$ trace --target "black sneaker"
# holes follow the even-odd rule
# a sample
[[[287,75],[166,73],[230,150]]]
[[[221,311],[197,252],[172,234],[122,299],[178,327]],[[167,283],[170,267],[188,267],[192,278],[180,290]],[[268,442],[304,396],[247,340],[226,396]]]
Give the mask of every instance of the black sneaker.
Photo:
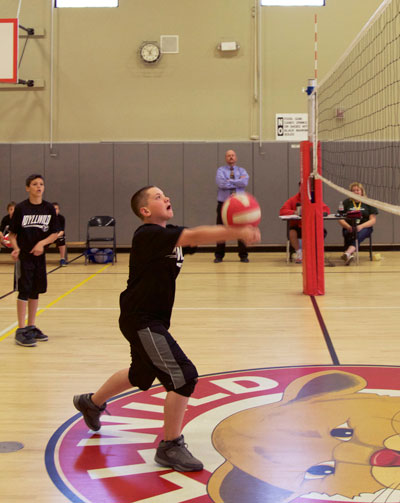
[[[42,331],[35,326],[30,326],[26,327],[27,330],[29,335],[30,335],[38,342],[48,341],[48,336],[44,334],[43,333]]]
[[[249,263],[249,259],[246,257],[242,257],[241,259],[240,257],[240,262],[245,263]]]
[[[220,263],[224,260],[222,258],[218,257],[217,256],[214,260],[214,263]]]
[[[60,266],[63,267],[67,266],[67,263],[65,259],[60,259]]]
[[[163,466],[170,467],[177,471],[183,472],[203,470],[203,464],[191,454],[187,448],[187,444],[184,443],[184,436],[182,435],[173,441],[166,441],[162,440],[159,445],[156,452],[155,459],[156,462]]]
[[[36,346],[36,341],[32,334],[31,333],[27,331],[27,327],[23,327],[25,328],[18,328],[16,332],[15,337],[16,344],[29,347]]]
[[[75,395],[73,399],[73,403],[76,409],[82,413],[84,420],[86,424],[90,429],[94,431],[98,431],[101,427],[100,418],[101,414],[106,410],[106,402],[100,408],[92,402],[91,397],[93,393],[88,394]]]

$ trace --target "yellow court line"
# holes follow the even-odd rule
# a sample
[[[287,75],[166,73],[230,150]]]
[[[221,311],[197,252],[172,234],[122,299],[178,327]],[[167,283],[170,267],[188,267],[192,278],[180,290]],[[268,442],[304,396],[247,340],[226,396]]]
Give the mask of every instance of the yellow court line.
[[[91,275],[63,294],[43,308],[39,310],[35,315],[38,316],[64,298],[68,295],[73,292],[109,267],[112,264],[108,264],[95,273]],[[0,337],[0,342],[6,338],[15,332],[15,327],[10,330]],[[14,324],[17,326],[17,323]]]

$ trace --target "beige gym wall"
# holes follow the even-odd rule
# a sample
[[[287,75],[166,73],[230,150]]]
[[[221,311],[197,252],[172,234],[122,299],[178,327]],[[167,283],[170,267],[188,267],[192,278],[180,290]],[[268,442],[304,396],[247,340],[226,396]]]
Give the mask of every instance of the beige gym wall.
[[[256,0],[121,0],[117,9],[56,9],[54,15],[54,73],[53,142],[137,141],[141,140],[190,141],[245,141],[258,133],[257,104],[254,99],[255,20],[252,15]],[[326,6],[319,8],[299,8],[262,7],[262,140],[275,140],[275,114],[307,112],[307,101],[302,89],[314,74],[314,13],[318,13],[318,28],[319,78],[323,76],[341,55],[380,4],[382,0],[326,0]],[[21,79],[44,79],[44,89],[13,89],[2,86],[0,90],[0,142],[49,142],[51,0],[21,0],[20,25],[45,30],[45,36],[29,40],[19,73]],[[165,54],[156,66],[147,66],[138,58],[138,48],[144,40],[159,40],[160,35],[179,35],[180,54]],[[18,0],[0,0],[0,17],[16,17]],[[241,46],[239,52],[221,54],[215,47],[222,41],[237,41]],[[20,38],[20,50],[26,40]]]

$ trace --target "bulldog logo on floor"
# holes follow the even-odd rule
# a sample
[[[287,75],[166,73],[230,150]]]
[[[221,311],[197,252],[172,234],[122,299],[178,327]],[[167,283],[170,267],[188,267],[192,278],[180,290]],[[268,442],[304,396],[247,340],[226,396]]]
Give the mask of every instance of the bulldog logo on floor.
[[[329,370],[309,374],[294,380],[286,388],[282,398],[279,402],[245,410],[222,421],[213,433],[213,444],[227,461],[212,475],[209,484],[209,493],[215,503],[241,503],[245,501],[283,503],[294,501],[299,496],[308,496],[315,500],[321,497],[325,502],[330,495],[335,502],[337,496],[342,501],[356,497],[355,501],[400,501],[400,398],[382,395],[367,389],[368,382],[358,374],[336,370]]]
[[[119,396],[108,404],[109,415],[102,416],[102,429],[96,433],[87,430],[80,414],[75,415],[55,432],[46,449],[46,464],[49,475],[65,496],[75,503],[137,503],[141,502],[198,503],[274,503],[331,501],[384,502],[400,502],[400,390],[394,388],[400,381],[400,367],[324,367],[319,366],[252,370],[202,377],[189,404],[183,432],[193,454],[204,462],[204,472],[178,473],[158,465],[153,460],[156,447],[162,436],[163,401],[165,394],[159,386],[144,392],[132,392]]]

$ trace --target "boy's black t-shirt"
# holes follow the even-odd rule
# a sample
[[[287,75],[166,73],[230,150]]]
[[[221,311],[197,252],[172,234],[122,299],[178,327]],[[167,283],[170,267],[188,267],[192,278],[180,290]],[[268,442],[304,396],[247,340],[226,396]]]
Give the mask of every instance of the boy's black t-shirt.
[[[29,253],[36,244],[47,237],[51,234],[58,232],[56,220],[56,213],[53,205],[47,201],[43,201],[39,204],[33,204],[27,199],[16,205],[9,229],[9,231],[17,235],[17,243],[22,252]]]
[[[4,233],[2,234],[7,234],[8,230],[9,232],[9,227],[11,223],[11,218],[9,214],[8,214],[2,218],[0,226],[0,232]]]
[[[144,224],[135,231],[132,242],[129,267],[130,268],[128,282],[126,290],[122,292],[120,298],[121,318],[129,317],[130,321],[138,328],[145,327],[150,321],[158,321],[168,329],[170,325],[170,321],[175,295],[175,281],[182,267],[184,252],[193,253],[196,248],[186,248],[183,252],[182,247],[175,246],[184,227],[169,225],[165,227],[154,224]]]
[[[66,230],[65,229],[65,218],[63,215],[59,214],[55,217],[57,229],[58,232]]]

